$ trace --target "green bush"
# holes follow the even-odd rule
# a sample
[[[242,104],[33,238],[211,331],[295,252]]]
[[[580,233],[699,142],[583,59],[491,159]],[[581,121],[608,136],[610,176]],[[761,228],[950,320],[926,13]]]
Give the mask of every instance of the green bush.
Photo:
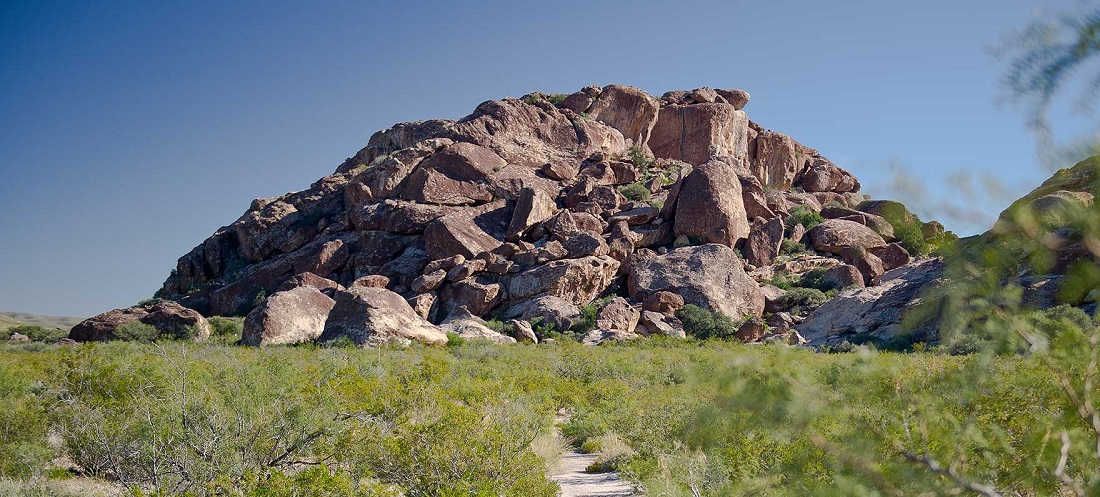
[[[569,95],[562,93],[558,93],[556,94],[551,94],[546,96],[547,101],[548,101],[556,107],[560,106]]]
[[[812,229],[823,222],[824,218],[818,213],[805,206],[799,206],[794,207],[790,210],[790,214],[785,221],[788,235],[791,229],[800,223],[807,231]]]
[[[781,243],[780,253],[784,255],[794,255],[808,252],[809,250],[804,244],[793,241],[788,238],[784,238]]]
[[[27,336],[32,342],[55,343],[61,339],[68,336],[68,330],[52,329],[36,325],[20,325],[3,331],[1,337],[8,340],[12,334],[18,333]]]
[[[629,200],[637,202],[648,202],[651,197],[651,193],[648,187],[640,183],[635,182],[624,186],[619,189],[620,193]]]
[[[240,339],[242,335],[244,318],[240,317],[229,317],[215,316],[208,319],[210,325],[212,337],[226,343],[232,343]]]
[[[161,336],[161,332],[154,326],[136,320],[118,325],[111,335],[113,339],[127,341],[131,341],[149,343],[157,341]]]
[[[787,308],[792,315],[801,316],[822,305],[831,298],[823,292],[814,288],[803,288],[802,287],[789,289],[779,300],[777,304],[780,308]]]
[[[821,268],[819,267],[806,272],[801,277],[795,286],[819,290],[823,292],[828,292],[835,289],[835,285],[832,283],[824,280],[823,277],[827,270],[826,268]]]
[[[687,335],[703,340],[710,339],[725,339],[734,337],[740,326],[722,313],[714,313],[693,304],[687,304],[677,313],[677,317],[682,321]]]
[[[900,219],[893,224],[894,234],[898,241],[909,253],[915,257],[920,256],[927,256],[931,250],[929,243],[925,240],[922,229],[923,224],[919,219],[913,218],[908,219]]]

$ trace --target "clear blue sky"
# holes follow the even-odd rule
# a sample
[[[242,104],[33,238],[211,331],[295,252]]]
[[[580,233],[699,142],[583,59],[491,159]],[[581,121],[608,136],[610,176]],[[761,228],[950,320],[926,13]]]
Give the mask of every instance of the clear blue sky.
[[[1076,2],[997,1],[853,2],[424,2],[254,2],[0,2],[0,271],[0,309],[80,317],[131,304],[154,293],[181,255],[244,212],[252,199],[303,189],[361,148],[372,133],[399,121],[462,117],[482,101],[536,91],[569,92],[588,84],[630,84],[654,93],[703,86],[744,88],[753,96],[746,110],[754,121],[792,135],[855,173],[875,197],[898,196],[887,187],[898,167],[940,193],[954,195],[945,184],[958,171],[992,174],[1022,193],[1042,180],[1021,111],[997,105],[1002,65],[987,53],[1009,30],[1021,28],[1041,10],[1074,7]],[[948,222],[950,227],[967,234],[985,227]],[[987,225],[1005,205],[988,205]]]

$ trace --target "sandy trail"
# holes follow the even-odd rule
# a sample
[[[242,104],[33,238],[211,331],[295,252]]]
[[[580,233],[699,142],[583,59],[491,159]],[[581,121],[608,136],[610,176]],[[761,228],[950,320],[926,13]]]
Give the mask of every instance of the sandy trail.
[[[626,497],[637,496],[632,485],[622,479],[618,473],[586,473],[584,469],[596,461],[597,454],[584,454],[576,452],[570,452],[562,455],[560,465],[550,479],[558,483],[561,489],[561,497]]]

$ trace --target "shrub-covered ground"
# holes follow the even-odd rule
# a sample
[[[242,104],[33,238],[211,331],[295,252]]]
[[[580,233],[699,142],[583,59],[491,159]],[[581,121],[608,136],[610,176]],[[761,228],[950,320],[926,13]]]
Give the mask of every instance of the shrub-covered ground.
[[[468,340],[459,346],[381,350],[299,347],[246,348],[215,344],[114,342],[60,347],[33,343],[0,348],[0,492],[51,495],[65,482],[93,478],[143,493],[218,495],[468,495],[553,496],[557,487],[546,476],[555,419],[569,419],[560,429],[578,447],[602,453],[598,470],[616,469],[653,495],[943,495],[960,491],[991,495],[1071,495],[1072,486],[1095,493],[1097,432],[1075,406],[1055,371],[1076,388],[1089,366],[1059,369],[1056,355],[1013,356],[881,353],[866,348],[843,354],[825,354],[779,346],[651,339],[610,346],[586,347],[574,343],[498,346]]]

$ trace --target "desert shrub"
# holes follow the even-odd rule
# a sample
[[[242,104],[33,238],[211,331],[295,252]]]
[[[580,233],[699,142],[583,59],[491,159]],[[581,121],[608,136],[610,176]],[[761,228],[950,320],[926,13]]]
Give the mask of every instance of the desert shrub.
[[[119,325],[112,333],[111,337],[117,340],[141,342],[149,343],[158,340],[161,336],[161,332],[154,326],[136,320]]]
[[[686,334],[699,339],[724,339],[733,337],[740,326],[722,313],[714,313],[693,304],[687,304],[676,315],[683,323]]]
[[[4,332],[6,338],[10,338],[11,335],[17,333],[27,336],[30,340],[34,342],[55,343],[68,335],[68,330],[46,328],[38,325],[20,325],[6,330]]]
[[[215,316],[208,319],[211,330],[211,336],[220,341],[227,343],[232,343],[240,339],[242,335],[244,318],[238,317],[229,317]]]
[[[1046,310],[1042,312],[1042,317],[1050,321],[1072,326],[1084,331],[1089,331],[1096,327],[1094,319],[1087,314],[1083,309],[1066,304],[1062,304]]]
[[[803,315],[827,302],[830,298],[823,292],[814,288],[803,288],[802,287],[789,289],[783,296],[779,298],[778,307],[789,309],[789,312],[794,315]]]
[[[548,101],[555,106],[560,106],[569,95],[562,93],[557,93],[555,94],[550,94],[546,96],[547,101]]]
[[[808,252],[807,248],[804,244],[793,241],[788,238],[784,238],[781,243],[780,253],[786,255],[793,255]]]
[[[14,478],[35,476],[44,472],[46,463],[53,457],[46,438],[48,429],[46,404],[39,397],[39,387],[13,364],[0,363],[0,410],[3,414],[0,423],[0,478]]]
[[[785,224],[788,228],[789,235],[789,229],[801,223],[805,229],[809,230],[824,222],[824,218],[819,213],[814,211],[807,207],[799,205],[790,210],[790,215],[785,219]]]
[[[584,470],[590,473],[602,473],[615,471],[637,453],[615,433],[609,433],[597,438],[587,440],[582,448],[585,453],[597,453],[597,460]]]
[[[972,333],[959,336],[949,345],[947,349],[949,354],[954,355],[969,355],[978,353],[988,348],[990,344],[988,340],[976,334]]]
[[[618,190],[629,200],[637,202],[645,202],[649,201],[651,197],[651,193],[647,186],[637,182],[623,186]]]
[[[835,285],[824,280],[823,277],[827,270],[827,269],[818,267],[806,272],[800,278],[796,286],[804,288],[807,288],[819,290],[823,292],[828,292],[834,289]]]
[[[898,220],[893,223],[894,234],[900,244],[913,256],[927,256],[931,250],[929,243],[925,240],[922,229],[923,223],[918,219],[914,217],[912,218],[903,218]]]
[[[447,332],[447,346],[452,348],[463,347],[466,343],[466,338],[456,333],[452,332]]]

